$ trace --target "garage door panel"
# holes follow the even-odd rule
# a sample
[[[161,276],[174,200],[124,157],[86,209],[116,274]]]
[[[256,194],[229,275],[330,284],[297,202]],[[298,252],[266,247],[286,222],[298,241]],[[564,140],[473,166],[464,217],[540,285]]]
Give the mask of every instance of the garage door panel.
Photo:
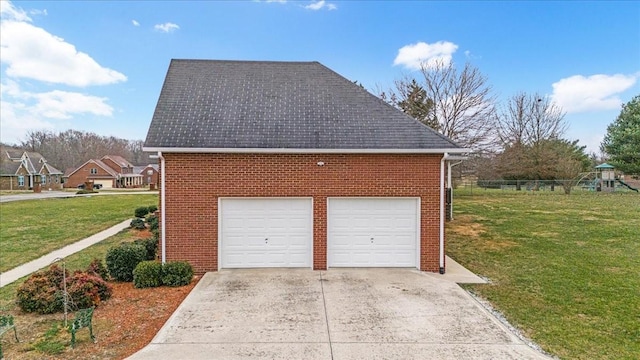
[[[328,204],[328,266],[337,267],[416,267],[418,236],[418,199],[414,198],[330,198]]]
[[[222,268],[274,267],[311,267],[312,229],[312,207],[310,199],[285,199],[263,198],[261,199],[222,199],[220,209],[220,262]]]

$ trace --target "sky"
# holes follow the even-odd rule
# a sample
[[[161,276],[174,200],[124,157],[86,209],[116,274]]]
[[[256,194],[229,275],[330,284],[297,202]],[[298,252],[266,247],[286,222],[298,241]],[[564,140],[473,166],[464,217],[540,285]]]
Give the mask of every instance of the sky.
[[[373,93],[391,88],[394,80],[409,76],[420,80],[419,64],[440,60],[462,66],[468,61],[486,76],[501,107],[509,97],[521,92],[537,93],[548,97],[564,109],[569,128],[565,137],[587,147],[588,152],[597,152],[607,127],[619,114],[621,105],[640,93],[640,2],[632,1],[334,1],[327,0],[293,1],[280,0],[232,1],[0,1],[0,141],[14,144],[25,139],[28,131],[41,130],[62,131],[73,129],[134,140],[144,139],[171,59],[267,60],[278,61],[318,61],[350,80],[357,81]]]

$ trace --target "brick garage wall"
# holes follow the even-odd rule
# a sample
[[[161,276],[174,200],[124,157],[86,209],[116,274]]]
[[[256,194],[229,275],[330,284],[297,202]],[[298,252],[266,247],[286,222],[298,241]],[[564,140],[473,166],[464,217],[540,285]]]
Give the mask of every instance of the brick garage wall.
[[[439,180],[441,155],[356,154],[186,154],[165,153],[166,189],[166,250],[167,260],[189,260],[198,274],[218,270],[218,197],[313,197],[314,224],[313,269],[326,269],[327,245],[327,197],[421,197],[421,227],[420,269],[427,271],[438,272],[439,216]],[[321,160],[325,166],[317,165]]]
[[[83,183],[92,179],[105,179],[112,178],[112,175],[102,168],[93,162],[87,163],[69,176],[64,185],[65,188],[76,188],[79,184],[83,184]],[[91,174],[90,172],[91,168],[97,168],[97,174]]]

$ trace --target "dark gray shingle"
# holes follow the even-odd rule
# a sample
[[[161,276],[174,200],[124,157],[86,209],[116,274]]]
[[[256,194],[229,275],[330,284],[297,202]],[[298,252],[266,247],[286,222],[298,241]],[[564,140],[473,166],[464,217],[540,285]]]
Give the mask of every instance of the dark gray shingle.
[[[198,60],[172,60],[158,101],[145,143],[145,147],[166,148],[273,148],[296,149],[450,149],[459,148],[455,143],[409,117],[353,83],[317,62],[265,62]]]

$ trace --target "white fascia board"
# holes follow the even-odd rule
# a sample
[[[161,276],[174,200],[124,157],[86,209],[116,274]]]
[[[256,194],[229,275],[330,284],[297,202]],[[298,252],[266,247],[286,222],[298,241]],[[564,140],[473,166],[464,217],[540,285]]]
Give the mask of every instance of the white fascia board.
[[[283,148],[205,148],[157,147],[143,147],[143,151],[148,152],[177,153],[256,153],[279,154],[442,154],[446,153],[453,154],[463,154],[471,152],[471,149],[459,148],[437,149],[305,149]]]

